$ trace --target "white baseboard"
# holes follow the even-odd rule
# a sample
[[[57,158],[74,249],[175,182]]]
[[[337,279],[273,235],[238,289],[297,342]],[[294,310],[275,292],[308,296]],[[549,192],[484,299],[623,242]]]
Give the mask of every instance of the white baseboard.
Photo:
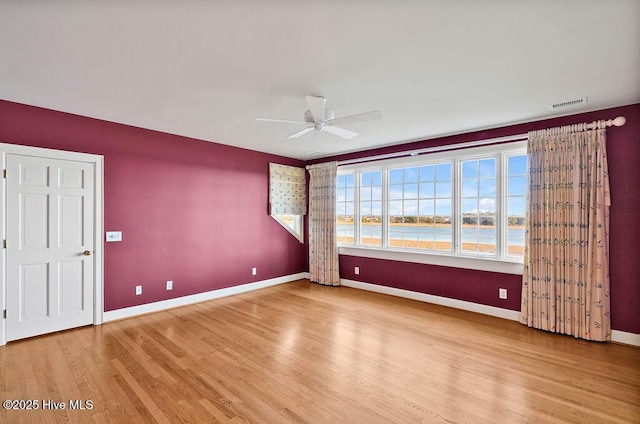
[[[520,312],[454,299],[421,293],[412,291],[345,279],[341,279],[341,284],[344,286],[385,294],[416,300],[425,302],[464,310],[516,321],[519,321]],[[617,330],[612,330],[611,341],[629,345],[640,346],[640,334],[631,333]]]
[[[520,314],[519,312],[491,306],[483,305],[471,302],[432,295],[401,289],[394,288],[373,284],[354,281],[353,280],[341,279],[341,284],[345,286],[406,298],[425,302],[445,306],[479,313],[506,319],[518,321]]]
[[[104,312],[103,317],[104,322],[112,321],[149,313],[162,311],[168,309],[192,304],[256,290],[301,279],[308,278],[308,273],[302,272],[300,273],[275,278],[212,291],[191,295],[130,307]]]
[[[611,335],[611,341],[614,342],[636,346],[640,346],[640,334],[631,333],[618,330],[612,330]]]

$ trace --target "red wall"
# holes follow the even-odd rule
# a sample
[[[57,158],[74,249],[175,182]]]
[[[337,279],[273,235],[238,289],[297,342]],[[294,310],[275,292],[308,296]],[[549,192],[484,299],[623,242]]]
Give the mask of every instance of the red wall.
[[[267,215],[268,161],[303,166],[299,161],[4,101],[0,101],[0,142],[101,154],[105,156],[105,230],[123,230],[124,242],[105,244],[105,311],[301,272],[308,269],[306,248]],[[610,243],[612,324],[614,329],[640,334],[640,281],[636,267],[640,264],[640,227],[637,222],[640,204],[640,104],[390,147],[331,158],[336,160],[512,135],[549,127],[626,116],[627,125],[608,130],[609,167],[612,196]],[[341,277],[515,310],[519,310],[520,276],[341,255]],[[497,300],[498,286],[509,289],[509,300]],[[144,284],[143,296],[134,296],[135,284]],[[166,293],[163,282],[174,280],[174,290]],[[360,266],[360,276],[353,275],[353,266]],[[254,265],[259,274],[253,278],[250,271]]]
[[[104,299],[106,311],[303,272],[308,269],[306,248],[268,215],[268,162],[304,167],[304,162],[281,157],[88,118],[0,100],[0,142],[42,147],[104,155],[104,219],[105,231],[123,230],[123,242],[105,243]],[[143,284],[143,294],[135,297],[134,286]],[[174,280],[173,291],[165,291],[166,280]],[[251,267],[257,267],[258,276],[251,276]]]
[[[612,199],[610,241],[611,295],[612,327],[617,330],[640,333],[640,270],[640,162],[640,103],[629,106],[616,108],[453,136],[322,159],[314,160],[313,163],[331,160],[343,160],[387,153],[521,134],[529,131],[564,125],[625,116],[628,120],[625,126],[608,128],[608,158]],[[409,263],[340,255],[340,272],[342,278],[371,283],[457,299],[514,310],[520,310],[521,276],[515,275]],[[497,296],[499,287],[508,288],[509,300],[500,300]],[[360,275],[354,275],[354,266],[360,266]]]

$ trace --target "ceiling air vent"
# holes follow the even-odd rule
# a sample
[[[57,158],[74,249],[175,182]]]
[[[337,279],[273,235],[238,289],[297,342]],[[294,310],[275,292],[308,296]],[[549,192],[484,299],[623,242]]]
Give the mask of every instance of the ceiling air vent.
[[[567,107],[576,106],[581,104],[585,104],[589,101],[587,97],[583,97],[583,98],[576,99],[558,103],[548,105],[549,109],[553,110]]]

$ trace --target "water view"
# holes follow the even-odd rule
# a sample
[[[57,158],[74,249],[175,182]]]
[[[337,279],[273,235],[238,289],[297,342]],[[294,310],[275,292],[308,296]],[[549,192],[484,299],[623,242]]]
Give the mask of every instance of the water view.
[[[440,250],[449,250],[451,246],[451,226],[409,226],[389,225],[389,244],[393,246],[435,249]],[[477,250],[489,253],[495,251],[496,237],[495,227],[470,226],[465,224],[462,229],[461,239],[463,250]],[[509,254],[522,255],[524,244],[524,227],[520,226],[508,227],[507,242]],[[382,228],[378,225],[364,225],[362,227],[363,244],[379,245],[382,235]],[[352,243],[354,238],[354,229],[352,225],[338,224],[337,229],[339,242]]]

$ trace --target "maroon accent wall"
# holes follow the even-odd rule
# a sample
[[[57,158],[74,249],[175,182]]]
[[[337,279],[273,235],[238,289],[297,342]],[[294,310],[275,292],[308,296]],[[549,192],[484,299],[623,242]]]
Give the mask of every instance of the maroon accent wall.
[[[316,160],[312,163],[365,157],[375,155],[519,134],[535,130],[603,119],[610,119],[621,115],[627,117],[627,123],[622,127],[612,127],[608,129],[608,159],[612,200],[610,225],[611,313],[613,329],[640,334],[640,270],[640,121],[640,104],[627,106],[481,131],[460,135],[445,137]],[[521,276],[497,273],[340,255],[340,270],[342,278],[371,283],[457,299],[514,310],[520,310]],[[509,300],[498,299],[498,287],[508,288]],[[360,267],[360,275],[353,274],[355,265]]]
[[[123,230],[123,242],[105,243],[104,298],[107,311],[303,272],[308,269],[307,249],[268,215],[268,163],[273,162],[302,167],[305,162],[257,152],[5,101],[0,101],[0,142],[104,155],[104,219],[105,231]],[[135,297],[134,286],[143,284],[143,294]],[[174,280],[173,291],[165,291],[166,280]],[[251,276],[251,267],[257,267],[257,276]]]

